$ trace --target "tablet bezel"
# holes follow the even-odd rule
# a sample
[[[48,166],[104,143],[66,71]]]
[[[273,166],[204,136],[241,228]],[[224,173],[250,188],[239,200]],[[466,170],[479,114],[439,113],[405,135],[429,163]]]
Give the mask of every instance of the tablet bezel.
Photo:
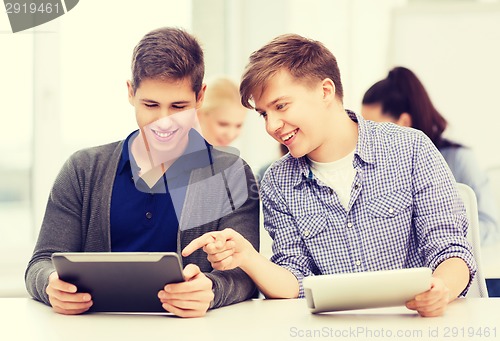
[[[184,282],[180,257],[173,252],[58,252],[52,255],[52,261],[60,279],[77,286],[79,292],[87,292],[92,295],[93,305],[88,311],[93,312],[165,312],[158,297],[158,293],[166,284]]]

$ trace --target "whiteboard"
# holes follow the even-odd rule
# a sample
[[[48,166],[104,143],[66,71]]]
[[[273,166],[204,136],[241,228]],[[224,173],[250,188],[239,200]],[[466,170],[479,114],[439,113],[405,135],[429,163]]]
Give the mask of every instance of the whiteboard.
[[[496,150],[500,142],[500,3],[484,3],[456,4],[448,3],[438,5],[428,4],[407,6],[394,10],[390,41],[390,48],[388,56],[389,68],[396,66],[404,66],[413,70],[423,83],[436,107],[448,121],[449,127],[445,135],[474,149],[480,165],[486,168],[500,164],[500,153]]]

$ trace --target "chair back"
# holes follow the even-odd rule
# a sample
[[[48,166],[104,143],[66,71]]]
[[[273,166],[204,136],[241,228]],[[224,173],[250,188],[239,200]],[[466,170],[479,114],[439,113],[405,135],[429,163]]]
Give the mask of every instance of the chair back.
[[[469,224],[469,229],[467,235],[467,239],[472,246],[473,250],[473,254],[477,264],[477,272],[469,290],[466,296],[469,297],[488,297],[488,293],[485,279],[481,264],[481,252],[479,228],[479,222],[476,196],[472,188],[465,184],[461,183],[457,183],[458,191],[461,198],[464,203]]]

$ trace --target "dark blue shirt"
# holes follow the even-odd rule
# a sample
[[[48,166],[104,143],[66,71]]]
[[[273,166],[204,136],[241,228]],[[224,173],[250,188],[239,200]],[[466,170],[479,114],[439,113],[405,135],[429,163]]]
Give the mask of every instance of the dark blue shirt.
[[[110,217],[111,233],[111,249],[115,252],[175,252],[177,248],[177,235],[180,218],[191,170],[210,164],[210,154],[207,143],[193,128],[189,134],[189,143],[182,156],[175,161],[153,187],[149,187],[138,175],[140,170],[129,150],[133,141],[138,135],[138,130],[130,134],[124,142],[121,158],[119,162],[112,192]]]

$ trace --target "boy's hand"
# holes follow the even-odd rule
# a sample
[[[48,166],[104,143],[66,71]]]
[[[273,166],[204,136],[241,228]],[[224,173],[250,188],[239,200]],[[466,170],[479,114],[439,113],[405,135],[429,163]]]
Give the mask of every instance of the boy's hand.
[[[48,294],[50,303],[54,311],[58,313],[70,315],[75,314],[80,314],[88,310],[93,304],[90,293],[76,293],[77,289],[75,285],[60,280],[57,273],[53,272],[49,277],[49,283],[46,289],[46,293]]]
[[[238,267],[242,267],[255,249],[253,247],[250,242],[245,239],[242,235],[230,228],[227,228],[221,231],[209,232],[195,239],[185,247],[181,254],[185,257],[188,256],[198,249],[203,247],[203,251],[207,253],[208,257],[207,258],[210,262],[213,268],[219,270],[229,270]]]
[[[164,289],[159,291],[158,296],[164,309],[180,317],[200,317],[205,315],[209,307],[211,302],[214,298],[214,294],[212,290],[212,281],[202,273],[197,265],[192,264],[188,264],[183,271],[185,282],[171,284],[167,284]]]
[[[424,317],[432,317],[439,316],[443,315],[446,308],[450,300],[449,295],[449,290],[441,279],[436,277],[433,277],[431,285],[431,288],[427,291],[417,295],[414,299],[407,302],[405,306],[409,309],[418,311],[419,314]]]

